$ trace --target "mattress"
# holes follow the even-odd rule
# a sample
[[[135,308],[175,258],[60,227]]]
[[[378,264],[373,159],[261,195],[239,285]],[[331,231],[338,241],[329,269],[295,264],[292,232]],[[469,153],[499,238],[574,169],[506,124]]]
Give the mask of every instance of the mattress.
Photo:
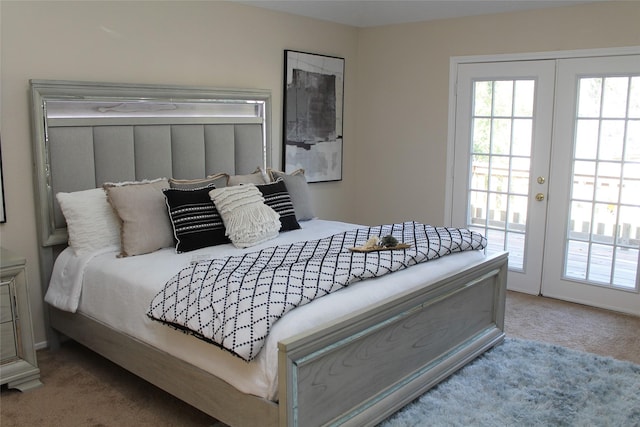
[[[381,277],[356,283],[291,311],[274,324],[262,350],[254,360],[247,362],[216,346],[152,320],[146,314],[150,302],[169,279],[190,262],[215,257],[238,255],[271,246],[322,238],[358,227],[353,224],[315,219],[301,222],[302,229],[281,233],[276,239],[245,249],[239,249],[229,244],[210,247],[177,255],[172,247],[149,254],[118,259],[118,248],[108,248],[78,258],[69,247],[57,258],[46,301],[60,308],[74,306],[73,295],[77,296],[77,311],[99,322],[177,357],[222,379],[242,392],[273,400],[277,400],[278,384],[278,342],[364,308],[380,303],[393,296],[414,290],[434,282],[471,264],[482,261],[485,256],[482,251],[469,251],[454,254]],[[72,301],[63,300],[66,293]]]

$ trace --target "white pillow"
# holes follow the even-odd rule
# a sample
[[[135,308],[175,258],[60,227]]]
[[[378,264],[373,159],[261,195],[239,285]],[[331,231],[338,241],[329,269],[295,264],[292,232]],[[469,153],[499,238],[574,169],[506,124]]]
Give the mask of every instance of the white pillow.
[[[112,246],[116,248],[120,245],[120,222],[118,216],[109,203],[105,191],[101,188],[92,189],[68,193],[59,191],[56,196],[67,224],[68,236],[68,242],[78,256],[88,253],[94,250]]]
[[[252,246],[274,238],[278,235],[281,226],[280,215],[264,203],[262,194],[255,185],[251,183],[211,190],[209,194],[223,220],[226,230],[226,234],[236,247],[243,248]]]

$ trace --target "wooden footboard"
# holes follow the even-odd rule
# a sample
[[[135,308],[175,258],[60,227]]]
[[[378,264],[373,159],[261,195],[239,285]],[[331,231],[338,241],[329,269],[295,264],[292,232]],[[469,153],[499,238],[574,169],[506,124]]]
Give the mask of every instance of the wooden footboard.
[[[409,293],[366,311],[359,312],[311,332],[293,337],[280,343],[280,424],[291,426],[345,425],[363,426],[377,423],[409,402],[503,339],[504,312],[507,266],[507,254],[501,254],[421,290]]]
[[[240,392],[224,381],[168,354],[85,316],[51,309],[50,319],[52,328],[77,341],[135,374],[223,422],[233,426],[268,426],[373,425],[399,409],[503,339],[504,309],[506,290],[507,256],[501,253],[421,290],[406,294],[365,311],[358,312],[279,343],[279,404]]]

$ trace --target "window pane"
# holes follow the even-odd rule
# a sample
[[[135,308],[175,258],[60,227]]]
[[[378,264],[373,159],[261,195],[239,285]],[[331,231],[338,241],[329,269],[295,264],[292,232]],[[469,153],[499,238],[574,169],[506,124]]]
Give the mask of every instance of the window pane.
[[[524,232],[526,228],[527,214],[528,204],[528,196],[510,196],[510,205],[509,220],[508,229],[514,231]]]
[[[567,252],[567,260],[565,263],[565,277],[575,279],[579,279],[583,280],[586,279],[587,273],[589,246],[588,242],[582,242],[570,240],[568,243]]]
[[[587,240],[591,231],[592,209],[592,204],[584,202],[574,202],[571,203],[570,220],[570,231],[569,235],[570,239]]]
[[[533,120],[532,119],[517,119],[513,121],[513,140],[512,155],[521,156],[531,156],[532,129]]]
[[[483,119],[475,118],[473,121],[473,147],[472,149],[474,153],[489,153],[490,151],[491,123],[491,119]]]
[[[587,200],[591,201],[593,197],[596,166],[596,162],[582,161],[575,161],[574,166],[573,178],[572,197],[574,199]]]
[[[507,206],[507,196],[502,194],[490,193],[489,196],[489,225],[495,227],[504,228],[505,226]]]
[[[640,118],[640,76],[636,76],[631,78],[629,97],[629,107],[628,118]]]
[[[589,117],[599,117],[600,113],[601,90],[602,78],[581,78],[579,85],[579,94],[578,117],[582,118]]]
[[[492,154],[502,154],[507,155],[510,153],[511,137],[511,119],[493,119],[492,142],[492,146],[491,150]]]
[[[611,244],[615,234],[614,229],[615,220],[617,213],[617,206],[609,204],[596,203],[594,206],[594,212],[592,232],[592,240],[595,242]]]
[[[524,254],[525,238],[524,234],[518,233],[507,233],[507,248],[506,248],[509,252],[509,257],[508,264],[510,269],[523,270],[524,261]]]
[[[510,180],[510,185],[509,192],[514,193],[525,195],[529,194],[529,174],[530,160],[527,158],[512,158],[512,166]]]
[[[502,156],[492,156],[490,161],[491,163],[491,175],[489,181],[489,188],[491,191],[504,192],[508,192],[509,164],[509,158]]]
[[[472,158],[472,168],[471,185],[471,189],[483,190],[488,191],[488,178],[489,156],[475,155]]]
[[[614,276],[613,281],[615,286],[622,288],[635,289],[637,271],[636,269],[638,257],[638,250],[622,248],[617,248],[616,253],[616,262],[614,268]]]
[[[625,164],[623,170],[623,186],[621,194],[621,203],[626,204],[638,204],[640,195],[640,164]]]
[[[622,118],[626,116],[628,77],[606,77],[604,83],[602,116],[608,118]]]
[[[628,161],[640,162],[640,120],[636,120],[632,121],[631,120],[627,122],[627,135],[625,151],[625,160]]]
[[[601,139],[599,153],[599,158],[602,160],[621,160],[623,151],[624,141],[624,136],[625,120],[602,120],[601,125],[601,133],[600,137]]]
[[[490,254],[503,251],[505,250],[505,231],[489,229],[485,236],[488,242],[487,245],[487,253]]]
[[[618,203],[619,199],[621,165],[620,163],[603,162],[599,163],[597,181],[595,196],[595,200],[602,202]]]
[[[487,212],[487,193],[475,191],[470,191],[470,224],[480,225],[485,226],[487,218],[486,214]]]
[[[610,246],[596,244],[592,244],[590,251],[590,258],[588,280],[601,283],[610,283],[612,267],[613,253],[613,248]]]
[[[636,206],[621,206],[620,209],[619,225],[618,230],[617,243],[626,247],[640,248],[639,242],[640,236],[640,207]]]
[[[477,116],[487,116],[487,117],[491,115],[492,96],[492,81],[475,81],[474,106],[474,115]]]
[[[513,83],[513,81],[496,81],[494,84],[494,105],[493,116],[512,116]]]
[[[534,98],[535,82],[532,80],[520,80],[515,82],[515,96],[514,115],[520,117],[532,117],[533,115]]]
[[[595,159],[597,154],[599,127],[599,121],[590,119],[586,120],[582,119],[577,121],[577,128],[575,146],[575,158],[580,159]]]

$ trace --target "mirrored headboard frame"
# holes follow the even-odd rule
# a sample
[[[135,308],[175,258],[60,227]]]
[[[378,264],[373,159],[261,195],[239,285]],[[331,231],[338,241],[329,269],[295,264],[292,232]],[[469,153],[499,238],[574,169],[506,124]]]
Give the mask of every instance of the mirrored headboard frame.
[[[250,135],[241,137],[252,141],[251,153],[258,152],[257,158],[252,154],[244,166],[230,166],[224,173],[250,173],[249,165],[271,167],[271,91],[259,89],[228,89],[176,86],[82,82],[46,80],[30,80],[32,118],[32,130],[35,176],[35,195],[40,242],[43,247],[67,244],[67,227],[59,225],[59,208],[55,199],[54,179],[55,169],[51,162],[50,131],[54,127],[88,127],[92,129],[108,126],[119,127],[172,127],[228,125],[251,130]],[[247,151],[246,147],[234,148],[244,156]],[[121,178],[111,173],[110,178],[114,180]],[[185,141],[178,141],[183,147]]]

